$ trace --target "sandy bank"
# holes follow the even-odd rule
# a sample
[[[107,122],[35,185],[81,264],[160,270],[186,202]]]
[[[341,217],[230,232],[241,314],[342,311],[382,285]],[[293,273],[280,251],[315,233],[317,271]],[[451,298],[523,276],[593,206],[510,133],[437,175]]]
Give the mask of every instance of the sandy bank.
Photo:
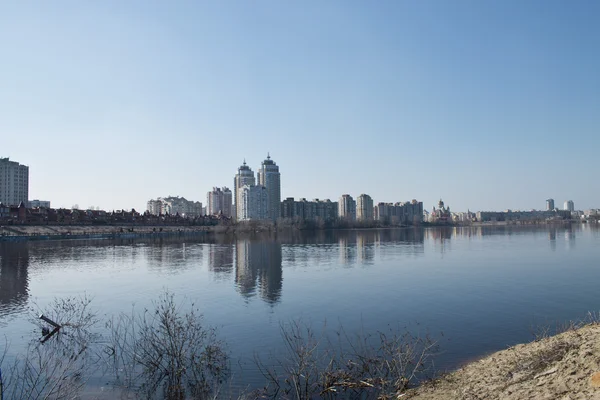
[[[600,324],[596,323],[551,337],[527,344],[518,345],[491,355],[468,365],[461,369],[406,393],[400,399],[437,400],[487,400],[546,399],[551,400],[600,399]]]

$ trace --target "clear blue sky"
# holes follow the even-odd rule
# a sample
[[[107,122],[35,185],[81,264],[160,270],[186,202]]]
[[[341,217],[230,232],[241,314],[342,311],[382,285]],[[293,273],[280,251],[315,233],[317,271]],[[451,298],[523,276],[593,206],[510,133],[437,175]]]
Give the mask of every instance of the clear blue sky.
[[[214,186],[232,186],[234,176],[244,157],[255,172],[269,150],[282,173],[282,197],[337,198],[343,193],[369,193],[376,203],[420,199],[428,210],[441,196],[453,210],[523,209],[544,208],[545,199],[552,196],[559,205],[572,198],[577,209],[600,207],[597,161],[600,152],[600,2],[596,1],[309,1],[69,1],[7,1],[0,3],[0,154],[30,166],[30,197],[51,200],[54,206],[145,209],[147,199],[175,194],[206,203],[206,192]]]

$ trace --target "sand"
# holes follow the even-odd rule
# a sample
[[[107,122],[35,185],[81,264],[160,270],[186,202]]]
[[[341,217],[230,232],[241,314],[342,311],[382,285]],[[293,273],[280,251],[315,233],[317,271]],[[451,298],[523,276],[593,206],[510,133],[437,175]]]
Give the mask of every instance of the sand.
[[[551,400],[600,399],[600,324],[595,323],[551,337],[530,343],[515,346],[471,363],[456,371],[399,396],[398,399],[433,400],[487,400],[546,399]]]

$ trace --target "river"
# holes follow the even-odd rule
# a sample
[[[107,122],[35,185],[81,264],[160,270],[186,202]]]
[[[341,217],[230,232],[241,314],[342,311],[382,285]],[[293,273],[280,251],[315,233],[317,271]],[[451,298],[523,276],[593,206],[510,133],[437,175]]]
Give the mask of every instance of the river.
[[[253,355],[279,351],[282,345],[280,327],[282,323],[300,319],[306,323],[332,327],[343,326],[346,332],[375,331],[398,327],[430,333],[440,344],[435,366],[440,370],[448,370],[481,356],[533,338],[534,332],[584,318],[588,312],[600,309],[597,292],[600,279],[600,230],[594,226],[574,224],[566,226],[430,228],[301,232],[238,236],[210,235],[195,238],[104,241],[63,241],[0,243],[0,333],[10,344],[9,353],[37,333],[28,317],[57,297],[88,295],[98,313],[106,316],[150,306],[165,289],[195,303],[203,313],[207,323],[217,328],[219,337],[226,341],[233,361],[234,387],[258,387],[264,383],[254,366]]]

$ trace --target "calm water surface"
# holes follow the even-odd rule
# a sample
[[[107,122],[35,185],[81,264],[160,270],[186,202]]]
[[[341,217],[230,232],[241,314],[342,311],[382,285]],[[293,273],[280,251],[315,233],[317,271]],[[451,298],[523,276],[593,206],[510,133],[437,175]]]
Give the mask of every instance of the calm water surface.
[[[238,386],[263,384],[253,369],[253,354],[275,351],[281,346],[280,323],[300,318],[320,326],[326,321],[331,326],[343,325],[346,331],[374,331],[403,326],[430,332],[439,339],[442,353],[438,356],[437,367],[449,370],[470,359],[532,339],[532,330],[536,327],[584,318],[587,312],[600,310],[598,287],[600,280],[600,229],[587,225],[527,228],[513,227],[447,228],[279,233],[271,236],[214,236],[177,240],[87,241],[0,243],[0,336],[6,336],[14,349],[31,337],[34,327],[26,318],[35,304],[42,307],[54,298],[85,294],[92,296],[95,309],[108,315],[131,310],[131,305],[148,306],[166,288],[199,304],[207,322],[218,328],[220,337],[227,341],[232,356],[243,367],[236,373]]]

